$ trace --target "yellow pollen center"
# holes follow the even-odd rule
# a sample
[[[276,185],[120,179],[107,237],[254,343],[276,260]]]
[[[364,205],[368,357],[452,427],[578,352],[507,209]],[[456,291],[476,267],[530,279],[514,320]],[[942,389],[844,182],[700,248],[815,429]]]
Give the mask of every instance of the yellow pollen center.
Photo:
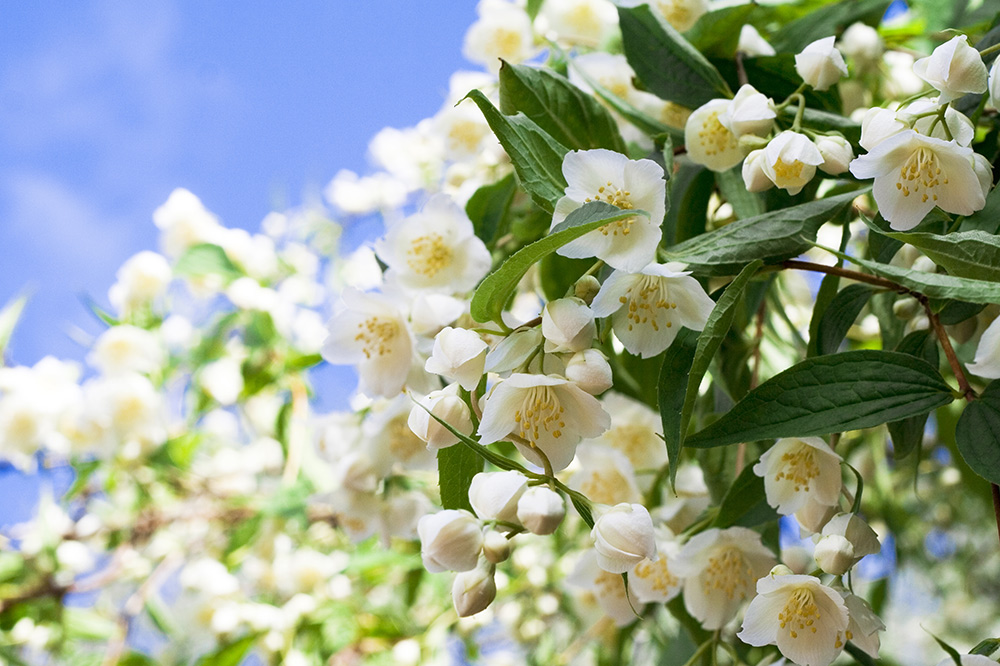
[[[800,161],[796,160],[790,163],[786,163],[779,157],[773,167],[777,181],[781,182],[798,181],[802,176],[802,171],[804,164]]]
[[[603,186],[599,187],[597,193],[585,199],[585,203],[593,201],[602,201],[624,210],[630,210],[635,208],[630,199],[631,192],[617,187],[609,181]],[[603,225],[599,230],[605,236],[611,235],[616,236],[620,233],[624,236],[629,236],[634,218],[627,218]]]
[[[561,406],[554,391],[548,386],[538,386],[527,390],[520,409],[515,412],[514,420],[518,424],[520,437],[536,443],[540,438],[543,431],[557,439],[563,435],[562,429],[567,425],[563,420],[565,408]]]
[[[745,598],[747,594],[747,587],[752,582],[753,576],[752,570],[739,549],[734,547],[729,547],[715,551],[709,559],[702,576],[704,593],[708,595],[714,590],[722,591],[730,601],[737,597]]]
[[[415,435],[408,425],[408,414],[404,413],[391,420],[387,428],[387,432],[389,439],[389,451],[393,458],[404,463],[418,456],[427,450],[426,444]]]
[[[594,502],[612,505],[629,500],[628,494],[629,486],[628,480],[619,472],[614,469],[600,469],[593,472],[580,486],[580,490],[590,499]]]
[[[896,184],[896,188],[901,191],[904,197],[908,197],[911,193],[915,195],[920,193],[922,203],[930,200],[937,201],[938,197],[934,190],[939,185],[947,185],[949,181],[946,175],[943,175],[936,154],[931,150],[924,148],[920,148],[913,152],[901,168],[899,178]]]
[[[667,558],[661,556],[661,558],[655,562],[645,560],[636,565],[634,573],[638,577],[651,582],[653,590],[664,594],[668,592],[679,585],[679,579],[669,571]]]
[[[413,239],[408,255],[407,264],[414,272],[427,278],[432,278],[439,272],[450,264],[452,260],[452,250],[441,235],[435,232]]]
[[[354,336],[356,341],[362,342],[363,346],[362,350],[367,360],[375,356],[383,356],[392,352],[392,344],[399,332],[399,324],[394,320],[387,320],[374,316],[357,325],[358,333]]]
[[[720,111],[712,111],[707,117],[698,133],[698,138],[707,156],[712,156],[735,149],[737,145],[735,137],[719,120]]]
[[[815,622],[820,619],[821,615],[811,590],[803,587],[795,590],[790,596],[783,609],[778,615],[779,627],[783,629],[788,628],[790,637],[794,639],[799,637],[799,632],[816,633]]]
[[[787,480],[793,484],[796,492],[809,490],[811,480],[819,476],[820,471],[815,459],[815,450],[807,445],[803,445],[798,449],[784,453],[781,458],[782,466],[775,477],[775,481]]]
[[[495,30],[491,37],[486,43],[486,51],[506,60],[512,59],[519,55],[522,45],[522,38],[521,33],[515,30],[501,28]]]
[[[626,296],[619,297],[619,302],[626,307],[627,327],[630,332],[637,325],[651,326],[655,332],[660,332],[660,316],[666,316],[665,328],[672,328],[670,311],[677,309],[677,303],[671,300],[663,280],[656,276],[645,276],[629,289]]]
[[[624,424],[613,428],[607,432],[606,437],[611,442],[612,446],[625,454],[636,469],[641,468],[647,457],[648,444],[651,432],[648,427],[632,424]]]
[[[574,8],[566,17],[566,22],[576,30],[582,33],[596,33],[600,31],[601,27],[601,22],[591,7],[587,5],[581,4]]]
[[[469,153],[475,152],[485,134],[485,130],[483,126],[472,121],[464,120],[453,123],[448,134],[453,149],[460,150]]]

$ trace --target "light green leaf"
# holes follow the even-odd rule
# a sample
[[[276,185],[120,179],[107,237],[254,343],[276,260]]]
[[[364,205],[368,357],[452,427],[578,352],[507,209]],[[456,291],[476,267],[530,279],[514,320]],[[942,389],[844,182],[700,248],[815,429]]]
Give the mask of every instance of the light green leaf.
[[[473,477],[483,470],[483,458],[474,451],[462,446],[451,446],[437,450],[439,485],[442,507],[446,509],[464,509],[473,512],[469,499],[468,493]]]
[[[488,247],[492,248],[497,238],[507,231],[505,226],[509,225],[508,212],[516,190],[516,185],[513,174],[509,174],[503,179],[479,188],[472,196],[466,205],[466,213],[472,222],[475,233]]]
[[[192,246],[179,258],[173,269],[175,275],[191,277],[202,277],[213,274],[221,276],[227,281],[235,280],[245,274],[229,258],[223,248],[217,245],[204,243]]]
[[[0,367],[3,367],[3,357],[15,329],[29,298],[27,294],[22,294],[9,301],[0,311]]]
[[[675,29],[651,10],[647,4],[632,8],[618,7],[624,50],[627,60],[647,89],[663,99],[694,109],[714,98],[732,98],[732,93],[724,79],[712,64]]]
[[[685,446],[703,448],[782,437],[822,435],[870,427],[928,412],[953,400],[953,394],[936,369],[920,359],[896,352],[861,350],[810,358],[780,373],[757,387],[718,420],[685,441]]]
[[[966,231],[944,235],[916,232],[911,233],[891,232],[882,232],[887,236],[909,244],[919,249],[937,264],[943,267],[953,276],[983,280],[1000,281],[1000,237],[981,231]]]
[[[255,644],[257,639],[256,635],[250,635],[224,646],[209,654],[203,656],[197,661],[197,666],[239,666],[245,656],[248,654]]]
[[[570,150],[553,138],[534,122],[523,114],[508,116],[501,113],[481,91],[473,90],[466,96],[474,101],[482,112],[492,130],[511,159],[520,183],[536,203],[548,212],[552,212],[556,203],[564,194],[567,184],[562,173],[563,156]]]
[[[596,99],[551,70],[503,62],[499,74],[500,109],[503,114],[510,116],[520,112],[533,121],[557,141],[570,149],[582,149],[605,148],[622,153],[626,153],[626,146],[610,113]]]
[[[501,314],[506,303],[529,268],[544,257],[571,241],[606,224],[640,215],[648,216],[647,212],[636,209],[625,211],[604,202],[590,202],[570,214],[545,237],[521,249],[505,261],[499,268],[484,279],[475,292],[470,307],[471,316],[478,322],[494,321],[501,325]]]
[[[993,484],[1000,484],[1000,381],[992,381],[978,398],[967,405],[958,421],[955,432],[955,437],[958,448],[964,460],[974,472]]]
[[[819,227],[845,210],[861,191],[855,191],[737,221],[669,248],[661,253],[664,260],[683,262],[694,274],[711,276],[736,274],[752,261],[759,258],[766,264],[775,264],[798,255],[810,247]]]
[[[873,294],[873,288],[865,284],[851,284],[838,292],[831,301],[821,316],[817,329],[816,350],[816,355],[821,355],[835,353],[858,316]]]

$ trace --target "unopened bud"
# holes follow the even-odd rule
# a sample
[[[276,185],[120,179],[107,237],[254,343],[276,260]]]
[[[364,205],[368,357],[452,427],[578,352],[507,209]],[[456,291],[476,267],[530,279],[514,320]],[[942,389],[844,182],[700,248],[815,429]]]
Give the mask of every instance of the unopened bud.
[[[467,571],[473,569],[477,564],[483,543],[482,527],[479,521],[466,510],[444,510],[437,513],[423,516],[418,523],[418,532],[421,543],[421,555],[426,569],[433,574],[447,570],[458,571]]]
[[[469,497],[470,503],[478,516],[484,520],[495,520],[509,522],[516,522],[518,501],[527,488],[527,481],[525,477],[516,471],[503,471],[501,472],[485,472],[477,474],[473,477],[469,489]]]
[[[589,306],[601,288],[600,282],[592,275],[584,275],[573,285],[572,296],[576,297]]]
[[[855,552],[853,546],[845,537],[836,534],[832,534],[821,538],[815,547],[814,557],[819,567],[826,573],[836,575],[841,575],[847,572],[853,565]]]
[[[565,373],[566,378],[574,382],[582,389],[592,395],[597,395],[609,389],[613,384],[612,370],[605,356],[599,350],[591,348],[575,353],[566,364]]]
[[[495,599],[497,590],[494,577],[495,565],[483,559],[474,569],[458,574],[453,582],[452,591],[452,600],[457,613],[461,617],[467,617],[485,610]]]
[[[484,536],[483,555],[491,563],[496,564],[504,561],[509,558],[511,551],[511,545],[506,536],[495,530],[488,530]]]
[[[542,535],[552,534],[562,522],[566,514],[565,503],[561,495],[550,489],[542,486],[528,488],[517,502],[517,517],[521,524],[529,531],[535,534]]]

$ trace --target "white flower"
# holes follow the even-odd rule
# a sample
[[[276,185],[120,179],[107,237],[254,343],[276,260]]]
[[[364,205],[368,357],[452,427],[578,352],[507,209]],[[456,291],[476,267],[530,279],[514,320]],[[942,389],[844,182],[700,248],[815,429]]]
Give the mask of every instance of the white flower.
[[[741,52],[749,56],[772,56],[776,54],[775,50],[761,35],[751,24],[744,24],[741,28],[737,47],[737,51]]]
[[[776,114],[774,110],[772,101],[749,84],[744,84],[739,89],[726,110],[719,119],[723,126],[729,129],[737,139],[746,134],[758,135],[763,137],[768,135],[771,131]]]
[[[667,463],[666,449],[662,437],[662,419],[658,413],[646,405],[616,392],[609,392],[603,396],[601,401],[607,411],[611,416],[611,424],[608,430],[591,442],[617,449],[626,456],[635,470],[657,470]]]
[[[457,394],[457,385],[452,385],[439,391],[434,391],[418,401],[411,409],[407,421],[408,428],[431,449],[439,449],[451,446],[459,442],[459,438],[437,421],[436,417],[447,423],[461,433],[469,435],[473,429],[469,407]]]
[[[667,603],[681,592],[683,581],[672,569],[672,563],[680,552],[680,546],[669,529],[661,528],[656,531],[655,540],[658,557],[656,561],[644,560],[635,565],[629,574],[629,583],[638,601],[646,603]]]
[[[741,173],[745,186],[748,192],[762,192],[774,187],[774,183],[768,176],[763,167],[766,157],[763,149],[758,149],[750,152],[745,159],[742,166]]]
[[[217,243],[224,229],[213,214],[207,211],[198,197],[186,189],[179,188],[172,191],[166,202],[155,210],[153,214],[154,223],[161,231],[160,243],[165,253],[171,257],[177,257],[193,245],[204,243]]]
[[[802,666],[828,666],[843,650],[849,618],[847,609],[838,593],[810,575],[766,575],[756,583],[757,594],[747,609],[742,629],[737,636],[746,643],[755,646],[774,644],[784,656]]]
[[[998,662],[990,658],[983,655],[965,654],[960,655],[961,666],[992,666]],[[954,666],[954,660],[949,656],[939,662],[936,666]]]
[[[457,382],[468,391],[475,389],[483,375],[488,346],[475,332],[461,328],[446,327],[436,334],[432,353],[424,365],[426,370],[444,377],[448,380]]]
[[[727,171],[743,159],[743,153],[739,146],[737,137],[721,121],[729,111],[730,100],[722,99],[713,99],[692,112],[685,125],[685,147],[689,158],[696,163],[703,165],[715,172]]]
[[[357,364],[361,392],[379,396],[392,397],[399,393],[405,383],[412,361],[413,345],[404,315],[387,296],[362,292],[348,287],[341,294],[345,307],[333,316],[327,325],[329,335],[322,348],[323,358],[333,364]]]
[[[537,20],[555,33],[556,38],[570,43],[594,47],[598,46],[616,31],[618,24],[618,15],[614,4],[608,0],[549,0],[543,4]]]
[[[829,36],[815,41],[806,46],[803,51],[795,56],[795,65],[796,71],[805,82],[817,90],[824,91],[837,82],[843,76],[847,76],[847,67],[842,54],[834,47],[835,37]]]
[[[388,173],[383,172],[361,177],[352,171],[341,168],[323,191],[326,199],[344,213],[350,215],[366,214],[381,210],[401,207],[406,202],[407,190],[405,185]]]
[[[607,572],[598,566],[596,551],[588,550],[580,557],[571,573],[566,580],[567,585],[577,588],[592,595],[606,615],[611,618],[616,626],[623,627],[635,621],[638,613],[642,612],[644,605],[634,600],[630,600],[631,592],[627,589],[621,575]]]
[[[531,21],[523,8],[504,0],[481,0],[477,7],[478,19],[467,31],[464,39],[463,53],[468,60],[484,65],[492,72],[498,72],[501,59],[514,63],[529,59],[534,54],[533,37]]]
[[[484,558],[476,568],[458,574],[453,582],[452,591],[452,598],[454,606],[459,617],[467,617],[483,611],[492,603],[496,596],[497,589],[494,576],[496,565]]]
[[[485,532],[484,537],[483,556],[490,562],[496,564],[507,560],[511,553],[511,543],[507,536],[496,530],[490,529]]]
[[[907,125],[898,118],[896,112],[886,108],[875,107],[868,110],[863,117],[861,125],[861,135],[859,143],[866,150],[870,151],[883,141],[902,132],[907,129]]]
[[[89,363],[106,375],[127,373],[131,372],[150,373],[160,368],[165,360],[164,350],[156,335],[144,329],[129,325],[118,325],[108,329],[99,336],[87,358]]]
[[[628,458],[620,451],[605,445],[594,443],[584,443],[578,447],[577,456],[580,466],[574,471],[569,483],[570,487],[581,492],[592,502],[611,505],[623,502],[635,502],[641,499],[634,468]]]
[[[760,167],[768,178],[778,187],[784,189],[791,195],[797,194],[815,175],[816,167],[824,163],[824,159],[816,145],[805,135],[789,130],[780,133],[768,143],[764,150],[763,158],[760,162]]]
[[[517,471],[503,471],[499,472],[484,472],[474,475],[469,488],[469,501],[478,516],[484,520],[492,520],[508,522],[517,522],[517,509],[519,500],[527,488],[527,479]]]
[[[618,0],[618,6],[631,7],[647,3],[652,11],[659,14],[672,26],[680,32],[684,32],[692,28],[699,18],[708,11],[709,5],[708,0]]]
[[[970,118],[950,105],[946,105],[944,115],[944,123],[939,122],[936,116],[928,114],[938,111],[942,104],[939,98],[924,98],[915,101],[897,110],[896,115],[898,119],[912,126],[914,130],[921,134],[945,140],[952,140],[961,146],[970,146],[975,136],[975,127]]]
[[[109,290],[108,297],[111,303],[120,314],[127,316],[139,308],[151,303],[165,292],[173,276],[171,267],[164,256],[150,251],[142,251],[131,257],[120,267],[116,274],[116,281]]]
[[[545,352],[576,352],[590,348],[596,335],[596,324],[593,312],[582,300],[570,297],[549,301],[543,310],[541,327],[545,343]]]
[[[565,376],[591,395],[598,395],[609,389],[613,384],[612,371],[607,359],[602,352],[596,349],[586,349],[574,354],[566,363]]]
[[[985,204],[985,192],[976,170],[972,149],[953,142],[921,135],[913,130],[904,130],[880,142],[866,154],[851,162],[850,172],[860,179],[874,178],[873,195],[883,216],[894,230],[907,230],[916,226],[937,205],[947,212],[959,215],[968,215],[982,209]]]
[[[447,570],[462,572],[471,570],[477,566],[483,542],[483,536],[481,522],[465,510],[450,509],[423,516],[418,523],[418,532],[421,543],[421,554],[425,568],[433,574]]]
[[[385,236],[375,243],[376,254],[389,266],[389,276],[408,288],[441,290],[451,292],[465,292],[474,288],[490,269],[491,257],[483,242],[476,236],[471,222],[463,210],[448,195],[438,194],[430,198],[420,211],[390,226]]]
[[[564,499],[560,494],[544,486],[535,486],[526,489],[518,500],[516,516],[518,521],[529,531],[534,534],[545,535],[553,533],[563,521],[566,511]]]
[[[702,330],[715,304],[700,284],[678,263],[659,264],[650,263],[637,273],[615,272],[605,281],[591,307],[597,317],[611,316],[615,334],[629,352],[647,358],[658,354],[670,346],[682,326],[698,331]]]
[[[817,138],[815,144],[824,161],[818,168],[825,173],[832,175],[838,175],[847,171],[854,155],[851,145],[844,137],[837,135],[825,135]]]
[[[533,463],[542,466],[544,462],[540,454],[545,455],[555,472],[565,468],[574,457],[577,444],[583,437],[595,437],[607,429],[610,419],[597,400],[569,381],[560,377],[517,373],[499,383],[486,398],[479,430],[481,444],[486,445],[503,439],[513,432],[529,444],[514,441],[523,456]]]
[[[937,47],[930,56],[917,60],[913,66],[913,72],[940,92],[939,103],[947,103],[967,93],[981,93],[986,91],[988,86],[988,72],[978,51],[968,44],[967,35],[957,35],[947,42]]]
[[[763,454],[753,468],[753,472],[764,479],[767,503],[783,515],[792,514],[804,507],[810,498],[823,505],[833,506],[837,503],[842,485],[840,466],[841,457],[833,451],[825,441],[817,437],[802,438],[785,438],[777,440],[774,445]]]
[[[692,537],[682,548],[675,561],[673,571],[684,579],[684,600],[687,611],[708,630],[719,629],[732,619],[743,601],[753,596],[755,582],[767,573],[775,563],[774,556],[762,545],[759,533],[742,527],[731,527],[724,530],[713,528]]]
[[[604,570],[611,573],[625,573],[645,559],[655,560],[657,552],[652,521],[648,510],[640,504],[620,503],[608,509],[597,517],[591,532],[598,564]]]
[[[654,259],[661,237],[660,226],[665,214],[665,184],[663,169],[651,160],[631,160],[622,154],[604,149],[571,151],[564,157],[562,171],[568,184],[564,196],[557,202],[551,227],[555,227],[572,212],[590,201],[601,201],[625,210],[640,209],[648,213],[650,217],[636,216],[610,223],[562,246],[556,253],[571,258],[597,257],[619,270],[637,270]]]
[[[984,331],[977,346],[973,363],[967,365],[967,369],[978,376],[989,379],[1000,379],[1000,318],[996,318]]]
[[[845,55],[853,60],[855,65],[862,69],[868,69],[877,66],[884,49],[882,40],[875,28],[860,22],[855,22],[845,30],[837,44],[840,51]]]
[[[814,555],[818,565],[826,572],[837,575],[841,575],[867,555],[879,553],[881,545],[876,534],[868,524],[855,513],[841,513],[830,519],[823,528],[822,535],[815,546]]]

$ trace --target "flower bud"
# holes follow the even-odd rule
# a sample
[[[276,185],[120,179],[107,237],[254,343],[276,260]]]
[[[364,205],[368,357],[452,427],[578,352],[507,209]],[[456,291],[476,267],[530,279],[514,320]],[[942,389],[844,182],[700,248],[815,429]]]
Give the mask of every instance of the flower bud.
[[[720,121],[738,138],[747,134],[763,136],[768,135],[771,131],[776,114],[771,100],[749,84],[744,84],[737,92],[725,113],[720,117]]]
[[[822,537],[817,543],[814,550],[814,557],[819,567],[826,573],[836,575],[841,575],[847,572],[854,563],[854,547],[845,537],[835,534]]]
[[[511,551],[511,545],[509,540],[506,536],[495,530],[488,530],[484,536],[483,555],[491,563],[496,564],[504,561],[509,558]]]
[[[546,487],[536,486],[527,489],[519,499],[517,505],[517,519],[527,530],[534,534],[543,535],[551,534],[556,530],[563,520],[566,512],[564,499],[561,495]]]
[[[447,570],[458,571],[468,571],[476,567],[483,544],[482,525],[477,519],[465,510],[444,510],[437,513],[423,516],[418,523],[418,533],[421,543],[421,555],[425,568],[433,574]]]
[[[582,300],[574,298],[564,298],[548,302],[543,310],[541,328],[545,341],[545,352],[574,352],[589,348],[596,334],[596,324],[593,311]]]
[[[565,374],[566,378],[572,381],[589,394],[597,396],[613,386],[612,370],[605,356],[599,350],[591,348],[575,353],[566,364]]]
[[[765,148],[761,168],[770,180],[778,187],[784,189],[791,195],[797,194],[815,175],[816,167],[824,162],[823,158],[815,144],[803,134],[789,130],[778,134]]]
[[[861,22],[857,22],[848,27],[842,35],[838,43],[839,50],[854,61],[859,69],[869,69],[875,67],[880,61],[883,50],[883,43],[876,29]]]
[[[473,478],[469,488],[469,497],[470,503],[478,516],[483,520],[493,520],[509,522],[516,522],[518,501],[527,488],[527,479],[517,471],[503,471],[477,473]]]
[[[771,188],[774,184],[763,169],[764,154],[764,150],[753,150],[746,158],[743,163],[742,170],[742,175],[746,188],[748,192],[760,192]]]
[[[968,44],[966,35],[958,35],[935,49],[930,56],[917,60],[913,66],[914,73],[940,92],[939,103],[945,104],[967,93],[981,93],[986,91],[988,86],[988,72],[978,51]]]
[[[420,400],[411,409],[407,422],[410,429],[416,436],[427,443],[429,449],[439,449],[448,447],[458,443],[459,438],[452,433],[433,417],[435,416],[450,425],[458,431],[467,434],[472,432],[473,428],[469,407],[457,394],[457,385],[452,385],[444,389],[432,392]]]
[[[581,300],[589,306],[592,302],[594,298],[600,290],[601,285],[597,278],[592,275],[584,275],[573,285],[573,296]]]
[[[455,609],[460,617],[467,617],[485,610],[495,599],[497,590],[494,577],[495,565],[483,559],[480,565],[471,570],[458,574],[453,582],[452,591],[452,598]]]
[[[830,36],[815,41],[806,46],[803,51],[795,56],[795,69],[803,81],[818,91],[825,91],[847,74],[847,66],[841,53],[834,47],[835,37]]]
[[[776,54],[775,50],[760,34],[751,24],[747,23],[742,26],[738,41],[737,50],[749,56],[772,56]]]
[[[853,565],[866,555],[878,553],[881,549],[881,545],[875,532],[859,515],[851,513],[840,513],[831,518],[824,527],[822,533],[823,537],[836,535],[843,536],[851,545],[853,549]]]
[[[817,166],[822,171],[831,175],[837,175],[847,171],[850,163],[854,156],[850,143],[843,137],[838,135],[830,135],[817,138],[815,144],[823,159],[823,163]]]
[[[604,512],[596,521],[590,535],[594,541],[598,564],[602,569],[610,573],[623,573],[629,570],[644,559],[655,559],[657,554],[651,517],[647,509],[639,504],[620,503]]]
[[[447,327],[439,332],[435,338],[432,354],[425,364],[425,369],[429,372],[443,376],[450,382],[457,382],[468,391],[475,389],[483,374],[488,345],[474,332],[466,329]]]

